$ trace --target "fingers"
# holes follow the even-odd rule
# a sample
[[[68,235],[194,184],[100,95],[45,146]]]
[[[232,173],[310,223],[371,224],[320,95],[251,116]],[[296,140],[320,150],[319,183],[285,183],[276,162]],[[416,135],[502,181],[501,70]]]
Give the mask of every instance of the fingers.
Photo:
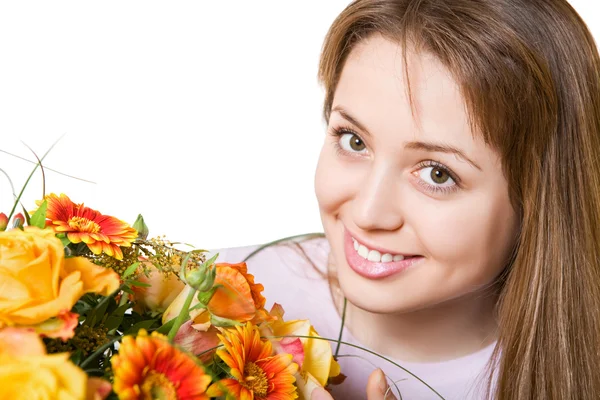
[[[396,400],[396,398],[389,388],[385,375],[381,369],[376,369],[369,377],[367,385],[367,396],[368,400]],[[310,400],[333,400],[333,398],[323,387],[316,387],[311,393]]]
[[[107,381],[103,379],[96,377],[92,377],[88,379],[86,400],[103,400],[110,394],[111,390],[111,384]]]
[[[311,396],[311,400],[333,400],[333,397],[325,389],[321,387],[317,387],[312,391]]]
[[[393,394],[389,388],[385,375],[381,369],[376,369],[369,377],[367,385],[367,398],[370,400],[396,400],[396,398]]]

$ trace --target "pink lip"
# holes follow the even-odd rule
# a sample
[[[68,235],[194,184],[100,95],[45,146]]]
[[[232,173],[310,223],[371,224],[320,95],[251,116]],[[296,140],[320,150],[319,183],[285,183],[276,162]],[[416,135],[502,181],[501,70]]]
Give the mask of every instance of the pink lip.
[[[368,279],[382,279],[400,272],[410,267],[424,259],[422,256],[416,256],[401,261],[385,262],[375,262],[369,261],[360,256],[354,248],[352,237],[348,231],[344,228],[344,249],[347,263],[356,273]]]

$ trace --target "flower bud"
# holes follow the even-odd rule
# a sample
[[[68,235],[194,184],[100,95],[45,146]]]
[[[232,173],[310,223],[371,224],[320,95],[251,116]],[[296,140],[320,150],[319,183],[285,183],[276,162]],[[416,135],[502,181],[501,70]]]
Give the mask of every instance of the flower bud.
[[[198,268],[190,272],[185,272],[185,281],[193,288],[201,292],[205,292],[210,290],[214,285],[215,280],[216,276],[216,269],[213,265],[218,256],[218,252],[216,255],[202,263]]]
[[[17,213],[13,218],[13,228],[23,228],[25,220],[25,218],[22,213]]]
[[[212,268],[209,266],[202,265],[197,269],[192,271],[186,274],[186,280],[189,285],[200,292],[204,292],[208,291],[213,287],[216,275],[216,271],[214,267]]]
[[[6,214],[4,213],[0,213],[0,231],[5,231],[8,225],[8,218]]]
[[[137,230],[139,239],[146,240],[149,234],[149,229],[147,225],[146,225],[142,215],[140,213],[137,218],[132,227]]]

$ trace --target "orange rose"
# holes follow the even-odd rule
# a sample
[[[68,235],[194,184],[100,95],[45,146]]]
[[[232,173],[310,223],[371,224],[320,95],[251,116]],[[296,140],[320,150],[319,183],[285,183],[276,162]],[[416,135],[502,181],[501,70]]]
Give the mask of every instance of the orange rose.
[[[195,323],[194,327],[200,330],[208,329],[211,315],[220,318],[242,322],[251,321],[256,324],[271,318],[264,308],[266,300],[262,294],[264,289],[263,285],[254,283],[254,275],[247,273],[247,267],[245,263],[232,264],[226,263],[215,263],[216,272],[215,285],[220,285],[209,302],[207,309],[199,308],[190,314]],[[163,315],[163,324],[178,315],[191,288],[186,286]],[[199,304],[196,297],[191,305]]]
[[[218,288],[208,304],[208,311],[212,314],[224,318],[243,322],[258,319],[265,318],[268,314],[264,308],[266,300],[262,294],[264,287],[263,285],[254,283],[254,276],[248,273],[246,263],[231,264],[227,263],[218,263],[216,266],[216,274],[215,285],[222,285],[222,287]]]
[[[116,290],[120,283],[118,275],[113,271],[96,265],[82,257],[65,258],[63,246],[52,230],[41,229],[27,226],[24,230],[14,229],[0,233],[0,326],[25,325],[36,325],[71,309],[78,299],[85,293],[92,292],[107,295]]]

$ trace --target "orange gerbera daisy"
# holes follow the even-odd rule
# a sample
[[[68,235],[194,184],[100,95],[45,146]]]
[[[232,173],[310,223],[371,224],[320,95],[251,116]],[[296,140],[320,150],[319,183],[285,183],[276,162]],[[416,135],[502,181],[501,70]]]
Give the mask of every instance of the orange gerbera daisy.
[[[47,218],[51,223],[55,231],[59,233],[65,233],[72,243],[84,242],[94,254],[104,253],[119,260],[124,257],[120,246],[127,247],[131,246],[131,242],[137,238],[137,231],[128,224],[114,217],[104,215],[97,211],[83,205],[74,203],[64,193],[59,196],[55,194],[50,194],[45,197],[47,204]]]
[[[114,374],[113,390],[123,400],[145,400],[154,399],[177,400],[198,400],[209,399],[206,391],[211,379],[195,359],[171,345],[165,336],[154,332],[149,337],[143,328],[135,338],[131,336],[124,336],[118,354],[112,357],[111,362]]]
[[[276,400],[297,399],[294,374],[298,371],[298,365],[292,362],[292,356],[288,354],[273,355],[272,345],[269,341],[261,339],[258,328],[249,322],[242,326],[237,326],[231,329],[224,330],[223,335],[218,335],[225,348],[217,351],[217,355],[231,368],[230,373],[231,377],[220,380],[209,387],[208,392],[209,396],[221,396],[226,394],[228,399],[232,398],[246,400],[258,399],[263,400]]]

